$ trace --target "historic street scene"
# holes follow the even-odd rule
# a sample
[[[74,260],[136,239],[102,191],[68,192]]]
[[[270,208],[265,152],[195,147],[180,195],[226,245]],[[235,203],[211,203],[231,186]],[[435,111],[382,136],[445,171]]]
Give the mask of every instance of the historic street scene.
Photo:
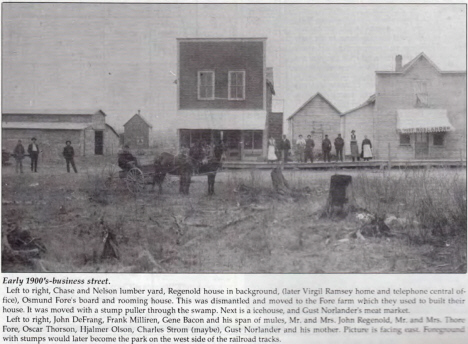
[[[2,3],[2,272],[287,273],[466,273],[467,218],[466,171],[467,144],[466,5],[461,5],[217,4]]]

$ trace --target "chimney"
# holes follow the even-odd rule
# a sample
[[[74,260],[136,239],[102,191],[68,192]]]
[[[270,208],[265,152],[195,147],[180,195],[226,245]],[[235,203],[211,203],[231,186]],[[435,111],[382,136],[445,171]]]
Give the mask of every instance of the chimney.
[[[402,70],[402,55],[397,55],[395,59],[395,71],[398,72]]]

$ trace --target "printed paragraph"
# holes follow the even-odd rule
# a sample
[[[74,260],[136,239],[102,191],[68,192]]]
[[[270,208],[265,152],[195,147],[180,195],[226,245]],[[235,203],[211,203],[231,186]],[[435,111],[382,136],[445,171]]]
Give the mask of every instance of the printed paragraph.
[[[181,288],[164,287],[138,288],[113,287],[107,279],[70,279],[44,278],[34,280],[4,277],[2,308],[4,317],[2,329],[3,343],[149,343],[188,343],[265,343],[288,342],[288,338],[321,335],[406,335],[410,336],[433,334],[453,336],[466,333],[466,317],[458,310],[466,304],[466,290],[462,288],[436,289],[432,288],[420,289],[388,288],[384,289],[286,288],[257,289],[253,288],[223,288],[217,289],[205,287]]]

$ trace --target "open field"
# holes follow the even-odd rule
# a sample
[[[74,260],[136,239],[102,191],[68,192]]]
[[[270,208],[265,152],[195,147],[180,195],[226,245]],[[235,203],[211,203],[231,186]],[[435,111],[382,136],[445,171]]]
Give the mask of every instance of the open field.
[[[206,177],[194,177],[189,196],[178,195],[178,180],[172,176],[164,183],[164,193],[152,192],[150,187],[137,197],[129,193],[120,179],[114,178],[111,183],[106,183],[111,160],[91,158],[77,161],[79,174],[66,174],[64,164],[39,166],[39,173],[31,174],[26,167],[24,175],[15,175],[13,165],[2,169],[2,228],[4,232],[15,228],[29,231],[32,237],[40,239],[47,251],[27,264],[3,258],[3,271],[96,272],[177,272],[251,273],[389,273],[466,272],[466,169],[418,169],[383,171],[379,170],[342,170],[337,173],[352,175],[354,193],[359,210],[341,219],[321,218],[328,195],[330,177],[336,171],[284,171],[284,175],[294,190],[291,196],[279,196],[273,191],[269,171],[223,171],[217,174],[214,196],[208,198]],[[392,215],[398,220],[390,226],[390,236],[364,237],[355,233],[364,225],[356,214],[366,212],[383,219]],[[102,257],[106,233],[114,234],[118,258]]]

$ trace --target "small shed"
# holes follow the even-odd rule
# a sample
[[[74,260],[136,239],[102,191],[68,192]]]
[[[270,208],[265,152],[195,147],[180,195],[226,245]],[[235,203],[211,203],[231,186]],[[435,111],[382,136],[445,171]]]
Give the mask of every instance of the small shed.
[[[152,125],[138,112],[124,124],[124,144],[128,145],[134,148],[149,148],[150,139],[150,130],[152,130]]]

